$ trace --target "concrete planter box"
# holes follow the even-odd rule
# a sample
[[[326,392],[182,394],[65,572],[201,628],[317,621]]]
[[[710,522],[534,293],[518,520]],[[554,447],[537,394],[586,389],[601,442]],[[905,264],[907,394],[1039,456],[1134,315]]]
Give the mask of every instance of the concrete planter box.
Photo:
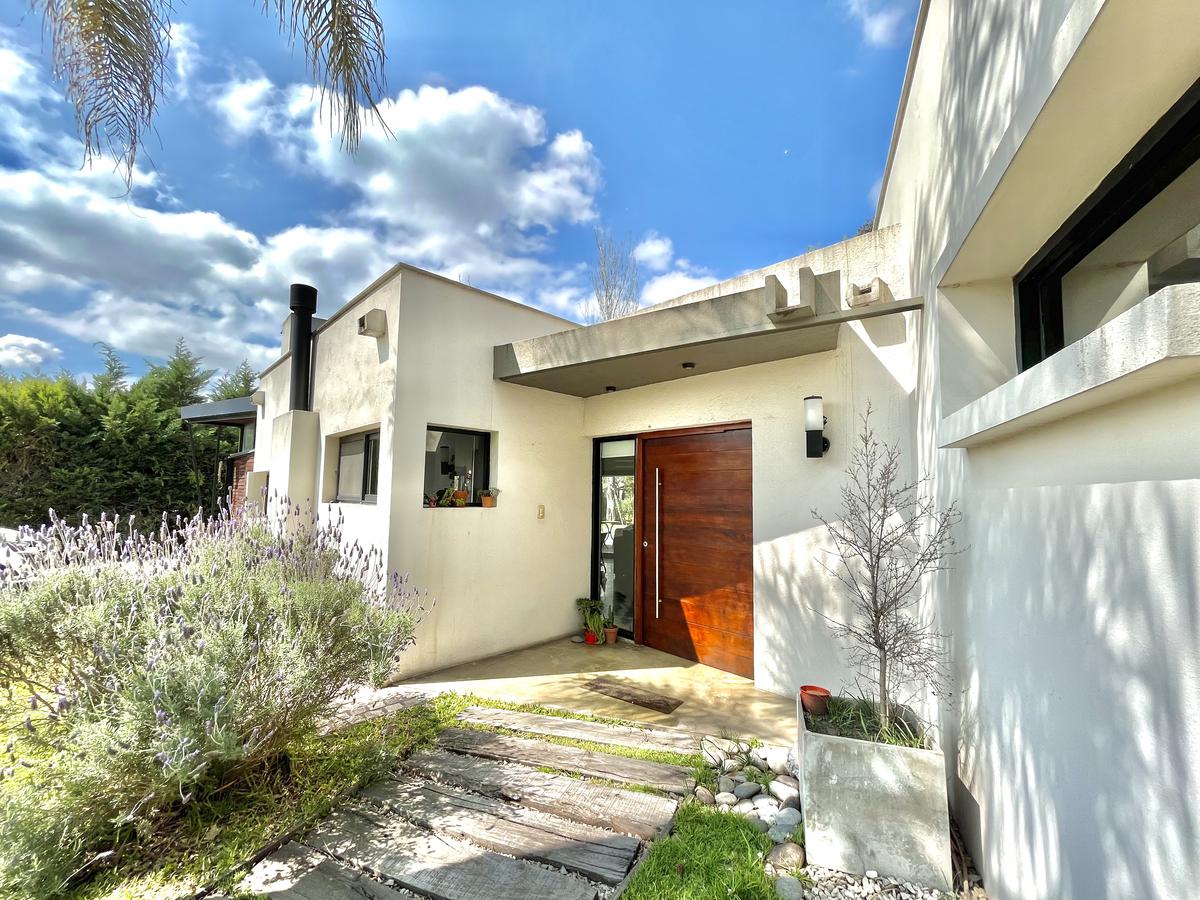
[[[797,697],[798,730],[796,756],[799,767],[806,856],[810,864],[860,875],[871,869],[880,874],[945,890],[951,890],[951,855],[944,755],[939,751],[907,748],[815,733],[806,728],[803,710]]]

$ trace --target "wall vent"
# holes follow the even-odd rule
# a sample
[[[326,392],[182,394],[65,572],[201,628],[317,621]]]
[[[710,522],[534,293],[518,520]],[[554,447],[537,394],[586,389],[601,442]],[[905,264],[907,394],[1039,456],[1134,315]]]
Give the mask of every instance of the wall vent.
[[[380,337],[386,334],[386,312],[381,309],[372,309],[358,319],[358,334],[363,336]]]

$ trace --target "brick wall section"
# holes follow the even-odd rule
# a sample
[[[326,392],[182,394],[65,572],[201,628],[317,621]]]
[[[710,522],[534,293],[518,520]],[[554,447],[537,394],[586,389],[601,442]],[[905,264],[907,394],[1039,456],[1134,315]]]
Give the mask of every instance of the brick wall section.
[[[245,501],[246,493],[247,473],[253,470],[254,453],[247,453],[230,459],[231,511],[239,511]]]

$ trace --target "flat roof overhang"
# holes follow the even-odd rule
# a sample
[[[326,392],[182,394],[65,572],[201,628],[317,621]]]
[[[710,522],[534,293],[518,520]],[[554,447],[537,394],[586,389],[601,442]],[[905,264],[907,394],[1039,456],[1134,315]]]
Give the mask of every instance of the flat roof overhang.
[[[181,408],[179,417],[189,424],[242,425],[256,422],[257,410],[250,396],[193,404]]]
[[[767,287],[663,309],[494,347],[494,377],[499,380],[582,397],[604,394],[610,385],[618,390],[836,349],[840,327],[847,322],[921,309],[922,298],[885,302],[813,315],[811,307],[779,307],[773,289]],[[695,368],[683,369],[684,363],[693,363]]]

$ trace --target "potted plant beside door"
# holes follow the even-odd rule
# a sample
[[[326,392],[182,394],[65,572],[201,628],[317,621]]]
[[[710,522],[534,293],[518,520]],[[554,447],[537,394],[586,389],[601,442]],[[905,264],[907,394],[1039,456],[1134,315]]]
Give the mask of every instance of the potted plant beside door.
[[[492,508],[496,506],[496,499],[500,491],[498,488],[492,487],[479,490],[480,501],[483,508]]]
[[[611,606],[603,618],[603,627],[605,643],[611,645],[616,645],[618,638],[618,631]]]
[[[602,601],[588,597],[581,597],[576,600],[576,606],[583,620],[585,642],[589,644],[604,643],[604,622]]]
[[[847,593],[853,618],[831,622],[834,635],[846,645],[849,663],[862,674],[858,697],[828,697],[825,715],[814,715],[816,704],[798,702],[797,758],[802,769],[801,798],[808,863],[860,875],[869,871],[950,891],[952,878],[945,759],[913,712],[897,700],[901,691],[925,688],[934,698],[946,696],[945,640],[919,612],[924,577],[946,568],[956,551],[952,531],[961,518],[955,504],[938,509],[927,479],[905,479],[898,446],[879,441],[871,427],[869,404],[841,488],[842,511],[832,522],[814,510],[813,515],[824,527],[832,545],[829,564],[821,563]]]

